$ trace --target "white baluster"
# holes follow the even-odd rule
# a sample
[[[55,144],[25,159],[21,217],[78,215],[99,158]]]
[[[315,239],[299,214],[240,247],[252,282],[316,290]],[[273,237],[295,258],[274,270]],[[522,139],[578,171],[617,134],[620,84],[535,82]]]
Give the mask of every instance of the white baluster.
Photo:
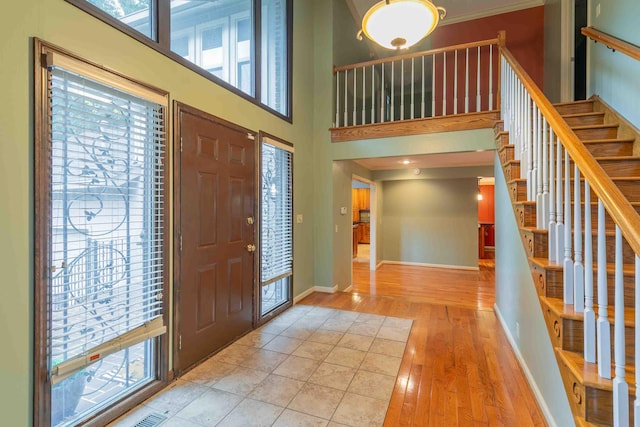
[[[555,263],[558,261],[556,249],[556,233],[557,229],[556,218],[555,182],[555,171],[556,169],[554,153],[555,153],[554,146],[554,139],[555,135],[552,129],[549,127],[549,170],[550,174],[549,179],[550,183],[549,190],[549,208],[548,231],[548,247],[549,263]]]
[[[381,116],[380,118],[380,122],[383,123],[385,122],[385,110],[386,106],[385,91],[385,63],[381,64],[381,91],[380,112]]]
[[[414,59],[412,56],[411,61],[411,116],[410,114],[411,119],[414,119],[415,114],[414,113],[414,97],[415,93],[414,86],[414,71],[415,67],[414,63]]]
[[[353,124],[354,126],[357,125],[357,70],[355,67],[353,70],[353,110],[352,114]]]
[[[596,363],[596,325],[595,314],[593,308],[593,245],[592,246],[593,239],[590,185],[585,178],[585,194],[584,203],[585,215],[585,243],[584,247],[585,255],[585,271],[584,275],[585,299],[584,322],[584,355],[585,361],[592,363]]]
[[[345,70],[345,77],[344,79],[345,83],[344,104],[344,126],[348,126],[348,74],[348,70]]]
[[[605,215],[603,203],[598,199],[598,225],[597,240],[598,244],[597,253],[597,276],[598,298],[597,344],[597,351],[598,373],[601,378],[611,379],[611,348],[610,325],[608,317],[608,294],[607,271],[606,241],[605,226]]]
[[[640,258],[637,254],[635,257],[635,367],[636,373],[640,363]],[[635,374],[636,396],[634,403],[634,427],[640,427],[640,393],[637,392],[640,390],[640,375]]]
[[[562,157],[562,142],[557,138],[556,160],[556,234],[555,232],[556,239],[556,263],[561,264],[564,258],[564,226],[563,203],[563,188]]]
[[[335,125],[336,127],[340,127],[340,113],[339,108],[340,102],[340,73],[336,71],[336,110]]]
[[[395,77],[394,79],[395,71],[395,63],[393,60],[391,63],[391,84],[390,82],[391,90],[391,103],[390,120],[391,122],[395,121]]]
[[[435,95],[436,91],[435,82],[436,75],[435,77],[436,71],[436,54],[432,55],[432,90],[431,94],[432,100],[432,104],[431,117],[435,117],[435,111],[436,105]]]
[[[446,104],[447,104],[446,99],[447,76],[446,56],[446,52],[443,52],[443,98],[442,109],[443,107],[442,115],[445,116],[447,115]]]
[[[425,118],[425,56],[422,56],[422,86],[421,107],[421,118]]]
[[[401,87],[400,108],[400,120],[404,120],[404,114],[405,112],[404,103],[404,60],[403,58],[401,61]]]
[[[573,277],[572,243],[571,196],[570,179],[571,175],[570,168],[570,158],[568,153],[565,149],[565,197],[564,204],[565,216],[564,239],[564,246],[565,250],[564,255],[563,272],[564,304],[574,304]]]
[[[493,56],[493,45],[490,45],[490,49],[489,70],[489,111],[493,110]]]
[[[366,107],[366,86],[365,67],[362,67],[362,119],[361,124],[366,124],[366,117],[365,113]]]
[[[466,48],[465,74],[465,113],[469,113],[469,48]],[[503,120],[505,120],[505,131],[508,131],[508,127],[506,125],[506,113],[503,117]],[[506,73],[506,61],[503,61],[504,64],[503,69]],[[506,78],[504,78],[502,82],[506,82]]]
[[[371,67],[371,124],[376,123],[375,114],[375,101],[376,97],[375,92],[375,67],[373,64]]]
[[[532,114],[531,103],[527,92],[523,98],[526,102],[523,114],[525,119],[524,124],[524,128],[522,134],[523,140],[525,143],[527,154],[527,165],[528,163],[527,178],[528,200],[532,201],[536,201],[535,194],[535,176],[534,172],[535,168],[535,152],[533,145],[533,121],[536,116]]]
[[[542,166],[542,208],[543,212],[542,219],[542,228],[548,229],[549,211],[549,148],[549,135],[550,129],[547,128],[547,123],[544,116],[540,115],[541,122],[542,142],[542,156],[541,160]]]
[[[578,166],[574,164],[574,201],[573,205],[574,213],[574,270],[573,274],[574,284],[574,311],[578,313],[584,312],[584,267],[582,261],[582,226],[581,199],[581,193],[580,172]]]
[[[476,107],[476,111],[479,112],[481,111],[481,92],[480,88],[481,82],[480,76],[481,70],[481,50],[479,45],[477,48],[477,86]]]
[[[534,130],[533,135],[535,145],[534,154],[534,173],[536,190],[535,191],[535,199],[537,203],[537,212],[539,212],[537,216],[538,221],[536,226],[541,229],[544,228],[544,206],[542,198],[543,191],[542,172],[543,154],[541,127],[541,113],[537,106],[533,105]]]
[[[624,293],[622,235],[618,226],[616,224],[615,237],[615,280],[614,319],[614,346],[615,376],[613,380],[613,402],[614,426],[619,427],[629,427],[629,394],[628,385],[625,380],[625,335],[624,312]]]
[[[458,85],[458,78],[457,74],[458,70],[458,52],[456,49],[454,52],[454,114],[457,114],[458,106],[458,101],[457,97],[458,91],[457,87]]]

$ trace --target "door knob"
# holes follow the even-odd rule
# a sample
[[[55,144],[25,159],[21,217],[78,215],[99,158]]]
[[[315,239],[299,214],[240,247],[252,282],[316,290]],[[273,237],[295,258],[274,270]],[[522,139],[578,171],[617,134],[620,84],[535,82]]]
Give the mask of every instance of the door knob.
[[[250,217],[247,217],[247,224],[252,225],[254,224],[254,219],[251,215]]]
[[[247,251],[250,252],[255,252],[256,248],[256,246],[252,244],[248,244],[250,245],[247,245]]]

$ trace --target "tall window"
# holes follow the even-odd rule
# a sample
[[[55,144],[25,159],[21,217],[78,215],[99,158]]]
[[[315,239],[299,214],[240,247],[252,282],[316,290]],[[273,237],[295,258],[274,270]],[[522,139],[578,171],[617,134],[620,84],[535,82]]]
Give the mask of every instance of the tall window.
[[[38,164],[46,175],[37,191],[42,234],[36,238],[46,246],[41,256],[38,289],[45,315],[38,326],[45,329],[44,341],[36,344],[45,360],[48,390],[41,394],[49,396],[45,404],[50,408],[50,420],[39,420],[54,426],[74,425],[94,415],[110,405],[158,379],[158,337],[166,333],[163,311],[165,266],[164,259],[164,156],[165,146],[164,123],[166,97],[136,86],[130,92],[117,76],[112,86],[106,73],[54,52],[43,74],[48,88],[45,101],[49,111],[45,118],[48,137]],[[42,164],[45,155],[50,164]]]
[[[291,301],[293,265],[293,187],[292,177],[293,157],[293,147],[271,138],[264,137],[262,140],[261,157],[261,250],[260,274],[261,288],[261,311],[259,315],[263,316]]]
[[[290,92],[292,0],[66,0],[122,30],[142,42],[204,75],[233,89],[282,116],[291,117]],[[160,21],[160,17],[168,18]]]

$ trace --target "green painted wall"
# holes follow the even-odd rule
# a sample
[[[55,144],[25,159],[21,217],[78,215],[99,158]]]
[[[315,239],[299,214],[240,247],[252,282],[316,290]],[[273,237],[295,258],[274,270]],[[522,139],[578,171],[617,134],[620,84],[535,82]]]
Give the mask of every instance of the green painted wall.
[[[0,290],[0,342],[4,343],[0,357],[0,410],[5,426],[30,426],[32,409],[33,263],[34,238],[33,225],[33,70],[32,37],[37,37],[117,71],[170,92],[171,100],[178,100],[253,130],[263,130],[295,143],[295,211],[304,215],[304,222],[295,226],[295,294],[300,293],[314,283],[313,251],[315,206],[314,191],[315,158],[314,127],[321,123],[320,136],[327,134],[330,120],[321,120],[319,110],[329,117],[331,107],[322,103],[315,109],[315,92],[324,93],[328,84],[316,81],[317,72],[327,77],[330,85],[331,75],[331,14],[321,13],[326,3],[307,0],[295,0],[294,4],[293,125],[280,119],[188,70],[62,0],[22,0],[18,2],[5,2],[3,12],[0,16],[0,55],[3,65],[0,69],[0,78],[5,88],[0,109],[0,268],[4,272]],[[323,162],[330,171],[331,162],[327,160]]]
[[[477,205],[477,177],[455,179],[427,179],[384,181],[382,188],[384,199],[382,210],[382,222],[384,226],[382,244],[384,261],[391,261],[478,268],[477,227],[478,222]]]
[[[619,52],[613,52],[602,44],[589,41],[588,46],[590,93],[598,95],[606,102],[637,127],[640,127],[640,73],[640,62]],[[640,14],[640,3],[636,0],[590,0],[589,5],[590,25],[599,30],[636,45],[640,45],[640,33],[638,29],[638,18]],[[601,12],[596,18],[596,7],[599,3]]]

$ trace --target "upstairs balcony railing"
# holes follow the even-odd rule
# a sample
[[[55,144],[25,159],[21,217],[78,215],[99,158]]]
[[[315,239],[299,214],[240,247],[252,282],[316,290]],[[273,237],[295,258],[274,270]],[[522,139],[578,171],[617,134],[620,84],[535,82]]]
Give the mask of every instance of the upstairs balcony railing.
[[[499,107],[499,47],[504,45],[505,33],[501,32],[497,38],[397,56],[338,67],[334,67],[335,105],[335,128],[438,117],[460,114],[492,111]]]

